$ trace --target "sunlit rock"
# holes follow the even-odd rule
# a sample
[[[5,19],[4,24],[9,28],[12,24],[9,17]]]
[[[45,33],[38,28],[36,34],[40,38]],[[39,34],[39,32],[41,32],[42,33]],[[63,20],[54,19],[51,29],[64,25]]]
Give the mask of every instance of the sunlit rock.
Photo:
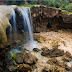
[[[9,20],[10,20],[12,15],[11,11],[10,6],[5,5],[1,5],[0,8],[0,42],[2,43],[7,42],[6,30],[9,26],[10,28],[10,25]]]
[[[11,26],[10,25],[10,24],[8,20],[4,15],[0,13],[0,42],[5,43],[3,42],[7,42],[6,29]]]

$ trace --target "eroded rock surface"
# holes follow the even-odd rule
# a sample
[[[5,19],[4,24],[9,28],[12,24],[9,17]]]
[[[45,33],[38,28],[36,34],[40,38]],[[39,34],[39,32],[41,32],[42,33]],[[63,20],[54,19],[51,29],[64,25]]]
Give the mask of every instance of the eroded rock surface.
[[[5,5],[1,5],[0,8],[0,43],[8,42],[7,41],[6,30],[9,26],[10,28],[10,25],[9,21],[12,15],[11,11],[10,6]]]
[[[34,32],[44,32],[48,31],[48,29],[56,31],[54,30],[59,29],[61,29],[66,28],[64,29],[70,28],[68,29],[72,28],[72,22],[71,18],[72,20],[72,15],[69,15],[64,12],[63,13],[60,9],[56,8],[50,8],[42,6],[38,6],[40,7],[33,7],[31,8],[33,21]]]
[[[35,64],[37,60],[36,55],[35,57],[32,53],[31,55],[31,52],[27,51],[26,52],[16,53],[13,57],[16,61],[18,63],[25,63],[30,65]]]
[[[50,50],[49,49],[45,50],[40,54],[44,56],[50,55],[48,56],[53,57],[63,56],[64,55],[64,51],[56,48],[54,48]]]
[[[7,41],[6,33],[6,29],[10,26],[10,24],[8,20],[4,15],[0,13],[0,42],[2,42],[2,43]]]

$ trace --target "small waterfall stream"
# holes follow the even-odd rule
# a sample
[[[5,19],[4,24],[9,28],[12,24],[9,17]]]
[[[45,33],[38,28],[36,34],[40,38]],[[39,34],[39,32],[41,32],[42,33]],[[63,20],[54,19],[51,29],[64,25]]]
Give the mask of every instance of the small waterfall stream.
[[[28,7],[24,7],[26,8],[23,8],[23,12],[25,12],[23,14],[26,21],[25,20],[24,24],[27,24],[29,33],[30,39],[30,41],[34,41],[32,29],[31,25],[31,21],[29,21],[33,19],[29,19],[30,12]],[[29,13],[29,14],[28,15],[28,13]]]
[[[22,15],[23,19],[24,31],[25,33],[26,31],[25,35],[27,39],[27,43],[28,41],[29,43],[27,47],[28,50],[32,51],[34,47],[35,49],[37,46],[34,40],[33,33],[32,21],[30,8],[29,7],[25,7],[23,8],[18,8],[18,10]],[[13,14],[12,19],[12,26],[14,26],[10,28],[10,38],[11,44],[12,42],[13,36],[14,38],[14,40],[17,41],[17,33],[18,35],[17,31],[16,20],[16,16],[15,12],[13,8],[11,8],[12,12],[12,16]],[[16,46],[16,48],[11,50],[11,52],[10,52],[13,57],[13,54],[17,52],[21,52],[22,51],[18,49],[18,46]],[[14,36],[11,34],[12,32],[13,30]],[[28,38],[27,36],[28,34],[29,36]],[[30,50],[29,48],[30,46]],[[27,34],[26,35],[26,33],[27,33]],[[28,39],[29,38],[29,41]]]
[[[17,40],[17,31],[16,20],[16,15],[14,10],[11,6],[12,14],[14,16],[12,16],[13,28],[14,36],[14,40]]]
[[[16,15],[14,9],[11,7],[10,6],[12,13],[11,24],[12,26],[10,28],[10,47],[11,51],[10,52],[12,57],[14,53],[21,52],[16,49],[12,49],[12,46],[11,45],[14,37],[14,41],[17,41],[17,32],[16,19]],[[16,48],[18,48],[17,44],[16,43]],[[13,32],[13,36],[12,34]]]
[[[25,32],[27,29],[29,33],[29,40],[30,38],[29,43],[30,41],[29,47],[33,47],[31,48],[37,47],[37,46],[34,40],[33,33],[32,21],[30,8],[28,7],[24,7],[22,8],[18,8],[18,9],[21,13],[23,17],[23,20],[24,24],[23,22]],[[27,38],[27,33],[26,36]],[[31,50],[33,49],[28,49]]]

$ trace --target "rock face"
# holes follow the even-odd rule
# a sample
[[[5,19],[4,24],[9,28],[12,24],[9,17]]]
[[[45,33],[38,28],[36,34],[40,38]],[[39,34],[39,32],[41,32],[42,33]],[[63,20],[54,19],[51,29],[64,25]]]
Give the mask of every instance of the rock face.
[[[0,13],[0,42],[2,42],[2,43],[7,41],[6,33],[6,29],[10,26],[10,24],[8,20],[4,15]]]
[[[47,31],[49,29],[53,30],[57,29],[68,28],[72,28],[72,22],[71,18],[72,20],[72,15],[69,15],[64,12],[63,13],[60,9],[56,8],[50,8],[42,6],[38,7],[33,7],[31,8],[33,21],[34,32],[40,32]]]
[[[10,24],[9,21],[12,15],[10,7],[5,5],[1,5],[0,8],[0,43],[8,42],[7,41],[6,30],[9,26],[10,28]]]
[[[12,15],[12,12],[10,6],[5,5],[1,5],[0,8],[0,13],[1,13],[5,16],[6,16],[8,20],[10,20]]]

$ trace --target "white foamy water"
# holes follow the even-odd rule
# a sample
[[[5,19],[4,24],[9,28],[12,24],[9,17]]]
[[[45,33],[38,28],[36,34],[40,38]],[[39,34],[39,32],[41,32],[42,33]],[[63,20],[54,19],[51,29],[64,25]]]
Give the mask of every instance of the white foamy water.
[[[23,22],[24,28],[24,29],[27,33],[27,30],[29,32],[29,36],[30,40],[28,43],[27,48],[28,46],[29,50],[33,50],[32,49],[37,47],[35,40],[34,42],[33,31],[32,20],[30,8],[29,7],[26,7],[22,8],[18,8],[18,10],[22,13],[23,19],[24,24]],[[27,34],[25,34],[26,36],[27,39]]]

